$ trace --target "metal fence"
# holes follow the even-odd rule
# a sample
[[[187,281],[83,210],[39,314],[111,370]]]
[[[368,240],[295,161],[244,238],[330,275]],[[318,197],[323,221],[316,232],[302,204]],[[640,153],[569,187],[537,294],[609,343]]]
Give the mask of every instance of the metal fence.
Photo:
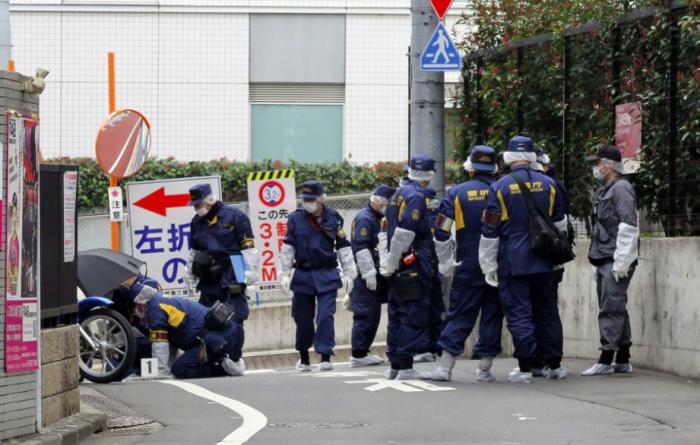
[[[611,141],[615,131],[615,105],[640,101],[643,107],[642,148],[644,169],[629,179],[634,183],[643,216],[656,224],[643,224],[642,230],[649,235],[673,236],[700,235],[700,124],[697,118],[700,90],[700,10],[696,2],[669,1],[666,8],[643,8],[618,17],[611,26],[593,22],[577,28],[568,29],[561,34],[543,34],[495,48],[485,48],[464,57],[463,86],[466,129],[463,133],[465,147],[494,141],[500,133],[531,135],[555,155],[558,169],[574,202],[575,211],[581,218],[590,212],[590,166],[584,160],[586,150],[602,140]],[[504,117],[502,110],[512,111],[512,116]]]

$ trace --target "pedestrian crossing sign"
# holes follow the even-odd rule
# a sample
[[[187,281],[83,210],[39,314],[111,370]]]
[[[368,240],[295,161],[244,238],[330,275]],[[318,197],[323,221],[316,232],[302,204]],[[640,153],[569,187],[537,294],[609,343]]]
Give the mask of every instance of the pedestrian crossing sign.
[[[461,63],[459,52],[446,29],[443,22],[439,22],[432,36],[428,42],[421,56],[421,71],[460,71]]]

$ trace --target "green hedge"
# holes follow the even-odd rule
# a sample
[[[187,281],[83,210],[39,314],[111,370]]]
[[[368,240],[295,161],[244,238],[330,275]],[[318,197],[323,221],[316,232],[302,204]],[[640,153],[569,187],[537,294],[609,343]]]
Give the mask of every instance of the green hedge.
[[[402,175],[404,162],[381,162],[372,166],[351,164],[347,162],[332,164],[302,164],[294,162],[283,164],[278,161],[256,163],[232,161],[224,159],[201,162],[197,161],[183,162],[170,158],[165,159],[149,159],[138,174],[122,182],[122,185],[130,181],[140,181],[214,175],[222,177],[223,199],[228,202],[242,201],[247,200],[246,179],[249,172],[288,168],[294,169],[298,182],[315,177],[323,182],[328,194],[339,194],[369,192],[378,184],[383,183],[395,186]],[[106,190],[109,180],[94,159],[84,158],[56,158],[43,161],[48,163],[77,164],[80,168],[80,182],[78,204],[81,212],[107,208]],[[454,183],[463,180],[460,164],[450,162],[446,167],[447,181]]]

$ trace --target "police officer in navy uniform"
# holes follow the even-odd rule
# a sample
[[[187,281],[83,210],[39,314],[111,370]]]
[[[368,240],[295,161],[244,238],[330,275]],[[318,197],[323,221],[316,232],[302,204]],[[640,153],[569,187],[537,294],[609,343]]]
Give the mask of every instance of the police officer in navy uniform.
[[[533,316],[533,306],[542,305],[549,293],[542,291],[542,285],[548,280],[554,266],[548,259],[535,255],[530,246],[529,224],[530,220],[525,200],[516,181],[511,175],[515,175],[528,185],[531,195],[540,211],[549,217],[559,231],[566,232],[566,223],[561,196],[557,192],[556,187],[549,177],[530,168],[536,160],[534,145],[530,137],[516,136],[510,140],[504,159],[505,164],[510,166],[511,174],[504,176],[495,183],[488,197],[487,206],[482,219],[482,234],[479,245],[479,262],[487,284],[498,287],[499,297],[514,344],[514,355],[518,360],[519,367],[509,374],[508,381],[515,383],[530,383],[532,379],[532,364],[538,354],[538,347]],[[566,372],[557,357],[545,357],[549,368],[546,377],[558,379],[566,377]]]
[[[435,242],[439,263],[439,271],[447,277],[453,276],[447,320],[438,342],[442,350],[440,365],[431,376],[433,380],[450,381],[455,358],[463,354],[466,339],[470,334],[480,313],[479,339],[474,349],[474,356],[481,359],[477,368],[477,381],[494,381],[490,370],[494,357],[501,353],[501,333],[503,316],[500,306],[497,289],[487,284],[479,265],[478,249],[481,232],[481,220],[492,185],[496,181],[497,165],[497,154],[493,148],[483,145],[473,147],[464,167],[472,179],[451,188],[442,201],[436,223]],[[451,237],[453,225],[455,229],[456,244]]]
[[[333,370],[331,359],[335,345],[334,320],[338,290],[342,288],[345,293],[351,293],[353,280],[357,277],[357,270],[350,242],[343,229],[344,220],[337,211],[326,206],[324,188],[322,183],[316,180],[310,180],[303,183],[301,191],[303,209],[298,209],[288,216],[287,231],[280,257],[280,280],[284,290],[293,292],[292,303],[292,314],[297,327],[296,336],[296,348],[301,355],[296,367],[299,372],[311,372],[309,349],[313,344],[315,351],[321,355],[320,369],[324,371]],[[338,268],[339,262],[342,269],[342,277]]]
[[[385,361],[376,355],[368,355],[379,325],[381,313],[381,304],[388,301],[388,285],[385,278],[378,274],[379,260],[379,254],[377,248],[381,224],[389,201],[395,192],[394,188],[382,184],[375,189],[370,197],[370,203],[360,211],[353,221],[351,232],[351,243],[360,277],[355,279],[351,297],[351,307],[353,314],[353,321],[351,341],[352,355],[350,362],[350,367],[356,367],[378,365]]]
[[[414,358],[414,363],[418,363],[433,362],[438,359],[441,354],[441,349],[437,343],[444,325],[444,321],[446,309],[443,293],[444,282],[444,278],[441,273],[437,278],[441,284],[440,286],[433,286],[431,294],[431,299],[429,319],[429,340],[428,350],[418,353]],[[438,216],[438,209],[440,205],[440,201],[437,197],[437,192],[432,186],[425,187],[426,205],[428,213],[428,222],[434,235],[435,232],[435,222]]]
[[[149,286],[135,282],[127,292],[134,306],[134,315],[143,322],[149,331],[153,357],[157,359],[159,377],[173,376],[184,379],[226,376],[243,376],[243,371],[238,364],[242,341],[240,325],[232,321],[218,331],[207,328],[206,317],[210,309],[187,298],[177,297],[166,297]],[[178,356],[177,350],[185,351]]]
[[[401,187],[392,198],[387,209],[388,230],[385,235],[380,236],[380,274],[391,279],[388,308],[389,316],[387,347],[387,355],[392,365],[386,374],[387,378],[403,380],[422,378],[427,376],[413,368],[414,355],[429,349],[430,340],[429,331],[429,319],[431,296],[435,286],[439,286],[436,257],[431,228],[429,224],[425,190],[433,178],[435,170],[435,161],[429,156],[420,154],[414,156],[410,161],[409,178],[405,186]]]
[[[549,279],[543,286],[543,290],[548,292],[540,304],[533,307],[533,314],[538,345],[538,357],[533,363],[533,377],[545,377],[549,372],[545,357],[561,360],[563,356],[563,329],[558,307],[559,295],[559,285],[563,278],[564,270],[564,265],[555,265]],[[556,170],[549,157],[543,150],[535,146],[537,156],[536,161],[532,166],[533,170],[541,171],[552,180],[562,201],[563,208],[566,220],[569,242],[573,243],[573,228],[568,220],[569,210],[569,203],[568,194],[565,187],[557,178]],[[565,373],[559,371],[559,378],[567,377]]]
[[[216,301],[222,301],[232,306],[235,312],[234,320],[241,328],[241,336],[244,337],[243,325],[249,314],[248,300],[246,290],[250,291],[258,278],[260,256],[255,247],[250,221],[247,215],[236,207],[226,205],[215,196],[209,184],[197,184],[189,190],[191,200],[189,204],[194,207],[196,213],[191,222],[191,249],[186,280],[191,288],[195,286],[200,293],[199,303],[210,308]],[[232,255],[241,255],[245,265],[244,277],[236,277],[231,260]],[[245,367],[242,359],[238,366]],[[240,356],[240,351],[237,351],[236,356]]]

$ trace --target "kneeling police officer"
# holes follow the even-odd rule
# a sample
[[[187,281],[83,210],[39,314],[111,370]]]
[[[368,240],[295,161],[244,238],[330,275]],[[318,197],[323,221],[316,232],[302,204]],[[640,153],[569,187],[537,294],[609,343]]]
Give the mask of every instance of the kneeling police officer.
[[[215,196],[209,184],[198,184],[189,190],[191,200],[189,205],[193,205],[196,213],[191,222],[191,247],[187,281],[190,287],[195,286],[200,293],[199,303],[210,308],[218,301],[227,302],[234,310],[235,314],[234,321],[241,327],[241,348],[244,341],[243,325],[249,314],[248,300],[245,290],[252,291],[252,285],[257,281],[260,261],[259,253],[255,248],[250,221],[247,215],[238,208],[226,205]],[[241,255],[245,265],[244,277],[236,276],[231,258],[237,255]],[[242,361],[238,366],[245,367]],[[240,350],[235,355],[240,357]]]
[[[240,352],[242,340],[241,329],[238,324],[231,321],[233,315],[230,306],[218,303],[211,309],[188,299],[179,297],[167,298],[151,287],[136,282],[127,292],[134,305],[134,315],[143,322],[149,331],[153,357],[157,359],[159,376],[173,376],[177,378],[200,378],[224,376],[242,376],[244,371],[236,362],[240,359]],[[185,353],[176,358],[178,349]]]

